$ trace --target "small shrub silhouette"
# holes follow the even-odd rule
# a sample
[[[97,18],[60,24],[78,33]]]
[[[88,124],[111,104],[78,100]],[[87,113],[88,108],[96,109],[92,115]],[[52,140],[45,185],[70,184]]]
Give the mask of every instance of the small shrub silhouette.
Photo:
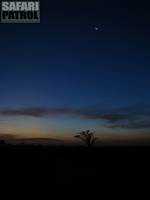
[[[0,145],[5,145],[6,144],[4,140],[0,140]]]
[[[94,145],[94,144],[97,140],[97,138],[95,136],[95,132],[90,132],[90,130],[85,130],[87,131],[83,131],[79,133],[76,135],[75,134],[75,138],[77,138],[81,140],[85,143],[86,143],[87,146],[90,147]]]

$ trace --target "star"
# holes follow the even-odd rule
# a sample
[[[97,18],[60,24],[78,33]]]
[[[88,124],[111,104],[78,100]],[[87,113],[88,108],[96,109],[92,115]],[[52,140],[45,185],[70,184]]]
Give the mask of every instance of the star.
[[[97,31],[101,32],[102,31],[104,30],[104,25],[100,26],[102,27],[96,26],[94,26],[94,30]]]
[[[99,29],[100,28],[96,26],[94,27],[95,31],[98,31]]]

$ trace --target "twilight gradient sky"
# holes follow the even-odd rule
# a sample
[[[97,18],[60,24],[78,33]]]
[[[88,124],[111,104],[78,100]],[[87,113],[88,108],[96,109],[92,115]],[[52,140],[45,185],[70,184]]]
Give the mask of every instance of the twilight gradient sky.
[[[98,135],[103,139],[135,139],[150,139],[150,91],[149,93],[150,80],[149,76],[150,72],[150,15],[149,8],[143,1],[143,5],[137,1],[101,0],[84,1],[72,0],[71,1],[59,0],[57,2],[46,0],[41,0],[41,24],[1,24],[0,27],[0,93],[0,135],[4,138],[50,138],[61,139],[67,141],[73,139],[73,134],[81,130],[88,129],[95,130]],[[99,26],[99,30],[94,29]]]

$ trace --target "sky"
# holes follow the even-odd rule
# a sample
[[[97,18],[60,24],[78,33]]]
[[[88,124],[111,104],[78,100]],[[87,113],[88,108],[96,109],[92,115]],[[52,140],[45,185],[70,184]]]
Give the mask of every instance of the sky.
[[[12,139],[47,138],[59,141],[68,142],[74,140],[73,136],[77,132],[88,129],[95,131],[98,137],[102,140],[150,140],[150,96],[149,89],[150,81],[149,77],[150,71],[150,61],[149,57],[150,47],[150,15],[148,7],[145,2],[113,0],[72,1],[58,0],[57,2],[46,0],[41,0],[41,20],[40,24],[0,24],[1,37],[0,38],[0,138]]]

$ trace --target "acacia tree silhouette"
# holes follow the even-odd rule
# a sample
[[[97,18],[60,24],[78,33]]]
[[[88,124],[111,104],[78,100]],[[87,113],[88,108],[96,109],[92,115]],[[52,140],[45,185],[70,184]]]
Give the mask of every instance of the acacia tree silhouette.
[[[87,131],[83,131],[79,133],[76,135],[75,134],[75,138],[78,138],[84,142],[85,142],[88,147],[89,147],[93,146],[97,139],[95,136],[95,132],[90,132],[90,130],[85,130]]]

